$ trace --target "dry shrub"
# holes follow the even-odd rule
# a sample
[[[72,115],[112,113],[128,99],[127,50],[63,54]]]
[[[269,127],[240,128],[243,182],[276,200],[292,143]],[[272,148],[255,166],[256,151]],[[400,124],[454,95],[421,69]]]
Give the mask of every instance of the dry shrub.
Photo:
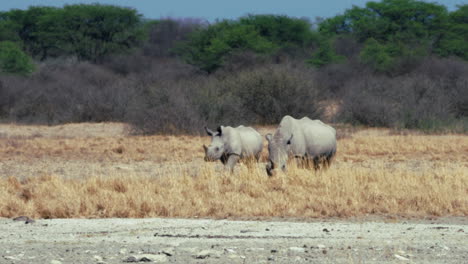
[[[351,80],[342,88],[341,97],[342,101],[341,112],[338,119],[347,122],[372,126],[381,126],[399,128],[413,128],[429,131],[437,131],[446,130],[458,132],[466,132],[468,128],[467,116],[465,111],[468,106],[468,78],[468,67],[466,63],[444,59],[429,58],[425,61],[412,73],[392,78],[384,75],[373,75],[367,74]],[[455,72],[443,70],[444,65]]]
[[[59,66],[52,64],[43,66],[40,71],[28,78],[2,79],[3,85],[15,88],[15,97],[13,102],[8,108],[9,117],[17,121],[53,124],[71,122],[122,120],[125,112],[125,107],[132,94],[127,88],[126,81],[119,78],[114,74],[101,67],[87,63],[79,63]]]
[[[207,84],[201,87],[201,91],[197,97],[196,105],[200,108],[200,112],[210,125],[225,124],[274,124],[280,121],[283,116],[288,115],[299,117],[308,116],[312,118],[320,118],[321,114],[319,103],[324,97],[323,91],[314,81],[314,70],[306,67],[292,64],[281,65],[277,64],[268,64],[253,68],[250,68],[226,75],[222,73],[209,79]]]

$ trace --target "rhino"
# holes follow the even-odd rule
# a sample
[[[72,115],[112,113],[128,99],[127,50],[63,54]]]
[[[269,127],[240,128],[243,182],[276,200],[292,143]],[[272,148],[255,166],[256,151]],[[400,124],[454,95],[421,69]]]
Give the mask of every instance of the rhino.
[[[210,146],[203,145],[205,153],[205,161],[215,161],[219,159],[225,166],[228,169],[232,172],[235,165],[240,159],[251,161],[254,159],[259,160],[263,146],[263,138],[253,127],[246,127],[242,125],[234,128],[229,126],[219,126],[215,132],[206,127],[205,128],[208,135],[212,137]]]
[[[336,136],[336,130],[332,127],[319,120],[312,120],[306,116],[301,119],[296,119],[290,116],[286,115],[282,119],[274,135],[270,134],[265,135],[268,142],[268,150],[269,154],[266,169],[268,175],[273,176],[279,167],[285,172],[287,160],[291,157],[300,158],[303,165],[313,165],[316,170],[320,168],[320,164],[329,167],[336,152],[337,145]]]

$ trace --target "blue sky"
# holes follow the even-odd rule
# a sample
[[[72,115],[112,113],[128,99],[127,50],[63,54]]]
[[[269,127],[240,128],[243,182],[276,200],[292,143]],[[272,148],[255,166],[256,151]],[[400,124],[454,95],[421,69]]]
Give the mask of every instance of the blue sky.
[[[0,0],[0,11],[6,11],[14,8],[21,9],[27,9],[30,5],[51,6],[61,7],[65,4],[86,3],[98,3],[111,4],[134,8],[146,18],[160,18],[164,17],[185,18],[203,18],[212,21],[225,18],[234,19],[247,14],[279,14],[297,17],[307,17],[313,20],[317,17],[330,17],[341,13],[353,5],[364,6],[368,0]],[[467,4],[468,0],[439,0],[426,2],[437,2],[446,6],[451,10],[455,9],[456,5]]]

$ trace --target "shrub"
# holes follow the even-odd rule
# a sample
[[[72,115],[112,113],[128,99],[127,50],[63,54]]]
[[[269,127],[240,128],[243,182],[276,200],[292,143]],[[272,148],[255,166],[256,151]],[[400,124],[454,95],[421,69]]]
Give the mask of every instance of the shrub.
[[[9,86],[14,86],[17,97],[15,103],[9,109],[10,118],[22,122],[28,122],[54,124],[68,122],[93,122],[117,120],[122,120],[127,102],[132,97],[132,92],[126,88],[130,87],[125,81],[118,78],[112,73],[98,66],[86,63],[59,66],[53,65],[45,65],[36,73],[29,78],[21,78],[5,84]]]
[[[419,129],[427,131],[441,131],[450,130],[456,132],[465,132],[468,126],[466,111],[468,104],[468,96],[466,92],[468,88],[468,66],[463,62],[456,60],[429,58],[422,62],[416,70],[409,74],[391,78],[387,76],[368,73],[347,81],[342,89],[343,93],[341,96],[342,104],[339,117],[341,121],[372,126],[383,126],[387,127]]]
[[[271,64],[248,69],[226,76],[221,75],[212,78],[206,86],[202,87],[197,99],[197,104],[200,108],[208,123],[243,124],[274,124],[280,121],[284,115],[292,115],[297,117],[308,116],[312,118],[319,118],[321,114],[318,103],[324,97],[322,92],[314,81],[314,71],[305,67],[296,67],[292,65],[279,65]]]

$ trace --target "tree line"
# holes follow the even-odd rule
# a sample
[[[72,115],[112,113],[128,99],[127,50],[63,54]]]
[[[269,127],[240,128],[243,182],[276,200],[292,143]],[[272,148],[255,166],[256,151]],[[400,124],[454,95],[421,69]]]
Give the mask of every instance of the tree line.
[[[157,120],[176,130],[184,131],[188,129],[171,123],[174,117],[162,118],[162,113],[174,94],[192,94],[182,103],[188,111],[179,114],[180,119],[196,110],[193,119],[200,123],[229,121],[241,122],[226,116],[230,110],[243,109],[237,113],[255,123],[270,123],[276,121],[283,112],[320,115],[321,104],[326,101],[338,102],[343,113],[336,115],[337,120],[361,124],[420,128],[437,124],[446,125],[451,120],[467,120],[466,75],[468,53],[468,5],[461,5],[451,12],[444,5],[413,0],[383,0],[378,2],[369,2],[363,7],[355,6],[334,17],[312,21],[283,15],[248,15],[232,20],[218,20],[212,24],[200,19],[166,19],[152,20],[144,18],[134,9],[110,5],[92,4],[67,5],[61,8],[35,6],[22,11],[16,9],[0,13],[0,92],[8,101],[0,99],[0,117],[18,120],[39,120],[48,116],[49,123],[74,121],[139,120],[136,127],[151,126],[143,123],[150,119]],[[90,67],[102,74],[94,77],[97,91],[90,91],[92,99],[77,98],[75,113],[93,101],[97,105],[99,86],[107,85],[108,74],[125,82],[134,82],[122,90],[133,89],[124,109],[114,110],[119,107],[108,101],[97,109],[60,118],[51,116],[51,109],[61,109],[49,93],[55,88],[64,93],[66,89],[58,88],[59,80],[74,70],[88,71]],[[402,103],[394,87],[397,82],[412,83],[401,95],[411,93],[411,102]],[[434,78],[433,71],[440,77],[423,89],[416,87],[415,79]],[[26,109],[33,103],[24,98],[25,94],[45,100],[36,110]],[[427,111],[429,96],[439,102],[442,109]],[[26,82],[44,86],[43,90],[29,91]],[[262,105],[257,105],[250,98],[268,99]],[[252,89],[247,90],[234,83],[239,77],[243,85]],[[165,77],[150,70],[169,71]],[[97,114],[104,109],[113,109],[114,113]],[[370,105],[375,99],[382,100],[380,104]],[[421,105],[419,110],[413,110],[414,104]],[[291,105],[285,100],[293,100],[297,105]],[[302,95],[301,100],[299,107],[296,97]],[[45,81],[44,76],[57,81]]]

